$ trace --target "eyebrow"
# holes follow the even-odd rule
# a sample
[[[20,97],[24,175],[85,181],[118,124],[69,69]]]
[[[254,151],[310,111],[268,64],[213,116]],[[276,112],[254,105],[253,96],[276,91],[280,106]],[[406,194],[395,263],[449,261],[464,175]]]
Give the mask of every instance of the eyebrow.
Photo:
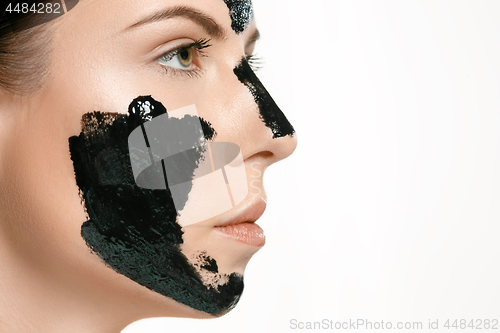
[[[133,29],[148,24],[176,17],[181,17],[189,19],[199,25],[214,39],[221,39],[225,38],[226,34],[224,29],[211,17],[193,8],[182,6],[176,6],[178,7],[169,8],[159,11],[137,22],[126,29]]]

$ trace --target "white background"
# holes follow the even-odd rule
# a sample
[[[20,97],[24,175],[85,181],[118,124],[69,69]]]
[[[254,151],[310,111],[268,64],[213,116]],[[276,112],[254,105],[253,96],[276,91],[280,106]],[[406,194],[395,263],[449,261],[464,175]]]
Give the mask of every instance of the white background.
[[[268,209],[259,223],[267,233],[267,244],[252,260],[247,268],[245,292],[238,306],[229,314],[217,320],[149,319],[130,325],[123,333],[150,332],[298,332],[290,328],[290,319],[304,321],[368,319],[373,322],[421,321],[427,327],[428,320],[439,320],[441,331],[478,332],[472,329],[458,330],[441,328],[446,319],[500,319],[500,1],[325,0],[253,0],[262,39],[257,49],[266,62],[259,76],[298,131],[299,145],[293,156],[268,169],[265,180],[269,198]]]

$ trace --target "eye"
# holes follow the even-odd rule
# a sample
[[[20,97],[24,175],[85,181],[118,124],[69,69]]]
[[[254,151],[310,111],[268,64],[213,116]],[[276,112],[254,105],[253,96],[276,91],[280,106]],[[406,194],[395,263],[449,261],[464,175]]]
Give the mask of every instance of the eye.
[[[191,46],[187,48],[181,48],[170,52],[160,57],[159,61],[161,65],[183,70],[190,70],[193,62],[193,53],[194,51],[192,46]]]
[[[184,49],[179,52],[177,56],[181,65],[185,67],[189,67],[192,63],[193,57],[193,52],[192,48],[188,49]]]
[[[183,46],[167,53],[158,58],[159,65],[162,65],[166,72],[168,73],[185,75],[191,77],[200,77],[202,71],[198,65],[194,63],[199,61],[201,57],[206,57],[204,50],[211,46],[210,39],[201,39],[188,45]]]

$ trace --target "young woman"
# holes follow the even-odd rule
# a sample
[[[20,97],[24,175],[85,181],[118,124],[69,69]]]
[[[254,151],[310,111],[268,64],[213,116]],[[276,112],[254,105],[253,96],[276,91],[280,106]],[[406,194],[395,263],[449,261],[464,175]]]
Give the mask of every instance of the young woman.
[[[264,213],[266,198],[262,183],[263,171],[270,165],[290,155],[296,147],[295,132],[253,72],[251,65],[253,49],[259,35],[254,19],[250,0],[90,0],[68,1],[4,2],[0,30],[0,267],[0,332],[118,332],[134,320],[156,316],[208,318],[222,315],[235,306],[243,290],[243,273],[248,260],[265,243],[262,231],[254,222]],[[147,186],[140,182],[141,172],[154,166],[163,183]],[[243,173],[231,179],[231,163],[238,160],[240,156]],[[201,176],[196,172],[204,162],[212,169]],[[200,181],[218,172],[219,178],[200,185]],[[153,148],[155,144],[173,152],[162,155]],[[151,132],[152,124],[160,124],[158,138]],[[172,183],[178,173],[185,178]],[[184,160],[172,159],[168,156],[181,156]],[[229,197],[231,205],[222,204]],[[184,192],[176,192],[180,184]],[[58,7],[62,14],[53,14]]]

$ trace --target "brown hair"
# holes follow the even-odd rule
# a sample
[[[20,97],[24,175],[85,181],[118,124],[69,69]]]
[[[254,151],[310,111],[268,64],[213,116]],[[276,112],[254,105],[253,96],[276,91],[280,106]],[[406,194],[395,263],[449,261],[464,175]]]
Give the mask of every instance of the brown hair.
[[[2,5],[2,10],[0,24],[0,88],[16,94],[26,94],[34,91],[41,86],[48,72],[50,49],[50,36],[47,23],[43,24],[39,21],[41,14],[35,14],[31,13],[25,14],[9,15]],[[41,3],[50,2],[41,0],[37,3]]]

